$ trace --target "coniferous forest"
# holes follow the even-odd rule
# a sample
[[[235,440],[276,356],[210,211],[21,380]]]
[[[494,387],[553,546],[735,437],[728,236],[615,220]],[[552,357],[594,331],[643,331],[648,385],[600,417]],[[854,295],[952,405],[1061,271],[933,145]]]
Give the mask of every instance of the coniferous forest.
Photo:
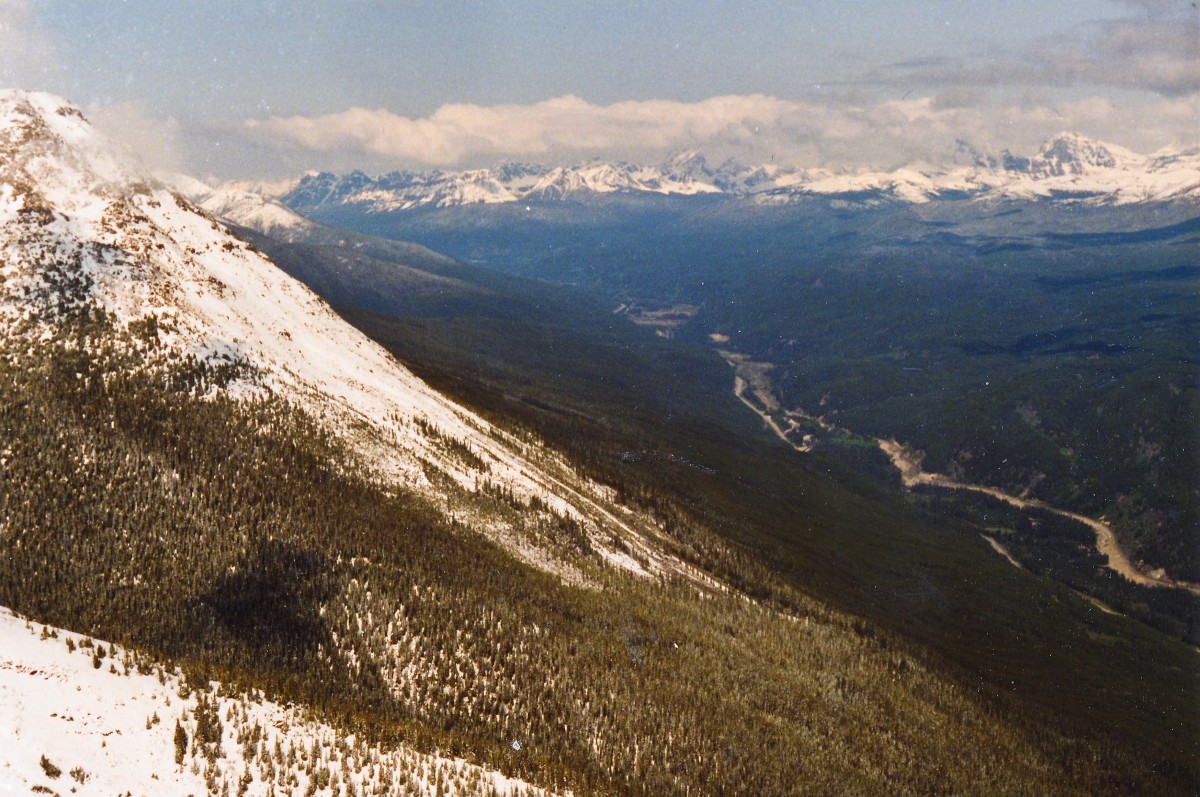
[[[0,489],[0,517],[7,556],[0,563],[0,603],[46,622],[116,641],[183,667],[193,680],[216,679],[305,704],[328,721],[372,738],[462,756],[550,787],[584,793],[1094,793],[1169,789],[1179,773],[1145,767],[1111,738],[1082,739],[1054,720],[1014,721],[1007,708],[932,666],[917,646],[811,599],[731,544],[704,530],[703,516],[646,487],[640,500],[692,522],[677,536],[677,550],[740,588],[737,592],[705,591],[686,583],[645,581],[601,567],[561,534],[587,577],[574,586],[519,562],[464,523],[450,519],[427,498],[375,484],[310,418],[277,397],[237,403],[215,391],[231,374],[194,362],[159,356],[153,343],[140,345],[98,313],[62,322],[58,337],[9,352],[0,367],[5,478]],[[510,512],[529,511],[505,496],[462,495],[462,501],[488,500]]]

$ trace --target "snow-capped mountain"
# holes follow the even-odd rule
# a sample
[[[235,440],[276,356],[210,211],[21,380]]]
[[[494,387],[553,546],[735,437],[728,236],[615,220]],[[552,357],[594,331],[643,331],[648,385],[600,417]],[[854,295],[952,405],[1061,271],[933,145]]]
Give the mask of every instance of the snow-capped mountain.
[[[633,194],[673,196],[722,195],[770,204],[817,196],[868,201],[930,202],[940,199],[1048,199],[1106,205],[1200,199],[1200,153],[1190,152],[1145,156],[1066,131],[1050,138],[1032,158],[1004,151],[994,156],[970,151],[971,163],[944,167],[916,164],[892,171],[784,167],[771,164],[749,167],[728,161],[713,169],[699,152],[679,152],[659,167],[597,161],[569,167],[549,168],[518,164],[461,172],[395,172],[374,178],[358,172],[343,176],[326,173],[305,176],[279,199],[300,212],[343,205],[374,213],[475,204],[568,199],[604,194]]]
[[[1031,176],[1037,178],[1063,177],[1069,175],[1079,176],[1104,170],[1120,169],[1127,170],[1142,165],[1145,159],[1137,154],[1112,145],[1101,143],[1070,132],[1061,132],[1045,142],[1037,155],[1030,160],[1024,171]]]
[[[1102,204],[1123,204],[1155,201],[1194,200],[1200,198],[1200,155],[1191,151],[1150,157],[1066,131],[1048,139],[1034,157],[1021,157],[1004,150],[998,156],[978,153],[964,146],[971,159],[970,164],[944,167],[916,164],[891,171],[780,168],[771,165],[749,168],[727,163],[711,174],[711,181],[727,193],[766,202],[786,202],[806,196],[850,197],[864,199],[889,199],[919,204],[945,198],[982,200],[1005,199],[1054,199]]]
[[[203,211],[145,173],[133,160],[98,134],[78,111],[53,95],[10,91],[0,93],[0,324],[8,341],[53,337],[62,318],[102,310],[117,329],[152,329],[157,356],[236,366],[240,375],[226,390],[233,396],[282,395],[350,443],[364,465],[383,481],[419,490],[429,490],[428,468],[432,467],[468,493],[496,484],[519,500],[576,520],[604,535],[615,534],[640,553],[641,562],[598,541],[599,557],[639,573],[649,570],[694,571],[657,552],[645,536],[654,525],[613,504],[608,491],[578,476],[562,459],[543,453],[531,461],[530,447],[430,388],[381,347],[338,317],[321,299]],[[226,191],[209,192],[210,208],[236,216],[242,207],[295,226],[295,215],[273,202]],[[484,522],[523,558],[545,566],[542,553],[522,543],[513,529]]]
[[[223,184],[215,187],[187,175],[175,174],[158,174],[158,178],[205,211],[225,221],[279,238],[289,239],[312,228],[314,224],[271,197],[270,192],[279,189],[286,190],[295,184],[291,183],[282,186]]]
[[[564,199],[589,194],[634,193],[686,196],[722,192],[712,181],[685,174],[676,174],[659,168],[620,163],[593,162],[576,166],[555,168],[507,163],[494,168],[455,172],[394,172],[374,178],[357,171],[343,177],[327,173],[306,176],[280,198],[289,206],[305,208],[341,204],[355,205],[371,212],[386,212],[427,207],[441,208],[461,205],[505,203],[536,199]]]
[[[667,195],[691,195],[721,192],[715,185],[686,174],[674,174],[652,167],[640,167],[625,163],[600,163],[550,170],[527,191],[523,194],[521,198],[562,199],[583,192],[597,193],[649,193]]]
[[[438,171],[428,173],[394,172],[375,179],[359,171],[341,177],[326,173],[307,175],[286,195],[305,205],[318,205],[338,202],[344,197],[353,197],[353,202],[379,211],[404,210],[422,206],[445,207],[453,205],[517,201],[518,195],[499,177],[486,169],[459,173],[445,173]],[[537,176],[516,172],[504,172],[510,183],[531,182]]]

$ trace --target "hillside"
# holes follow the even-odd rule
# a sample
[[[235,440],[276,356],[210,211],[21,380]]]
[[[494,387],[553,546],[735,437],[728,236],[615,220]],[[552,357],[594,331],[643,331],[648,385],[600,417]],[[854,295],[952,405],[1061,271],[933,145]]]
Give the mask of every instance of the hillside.
[[[438,792],[451,795],[536,796],[547,792],[457,759],[423,755],[403,746],[379,747],[317,721],[302,709],[265,700],[260,691],[237,692],[220,683],[189,683],[181,672],[104,641],[29,622],[0,608],[0,727],[6,732],[6,746],[0,766],[0,781],[9,789],[32,793],[56,793],[60,789],[79,795],[221,793],[229,791],[258,795],[298,790],[383,794]]]
[[[51,627],[51,640],[33,641],[4,619],[3,685],[35,697],[0,712],[21,742],[5,748],[4,786],[144,788],[145,777],[217,794],[233,779],[264,792],[267,781],[324,794],[374,784],[388,793],[511,784],[588,793],[1065,793],[1181,788],[1188,775],[1148,769],[1112,735],[1091,743],[1057,720],[1015,719],[944,670],[919,646],[823,602],[782,576],[647,485],[638,501],[581,473],[526,426],[474,413],[436,391],[217,222],[138,171],[70,106],[48,95],[0,94],[0,234],[3,251],[0,486],[0,605]],[[50,714],[127,710],[136,695],[148,710],[144,761],[124,768],[126,752],[97,753],[93,734],[80,744]],[[809,475],[819,522],[849,532],[896,508]],[[175,719],[201,749],[176,763],[155,729]],[[157,675],[157,684],[123,682],[126,663]],[[54,672],[56,691],[12,675]],[[275,719],[289,729],[255,739],[253,728]],[[94,653],[61,658],[68,636]],[[119,688],[97,683],[107,658]],[[181,713],[152,720],[160,698]],[[855,510],[843,518],[819,506],[830,501]],[[384,765],[412,775],[381,780]]]

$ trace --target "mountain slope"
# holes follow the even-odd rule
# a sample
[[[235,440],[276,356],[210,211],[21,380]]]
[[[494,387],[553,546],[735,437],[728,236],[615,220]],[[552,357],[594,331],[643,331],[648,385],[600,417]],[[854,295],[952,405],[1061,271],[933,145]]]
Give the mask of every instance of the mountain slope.
[[[6,155],[0,174],[8,187],[3,294],[0,298],[0,319],[6,320],[11,334],[41,335],[64,313],[101,306],[119,326],[141,329],[151,347],[236,373],[227,390],[252,395],[277,392],[324,419],[327,426],[351,441],[363,464],[391,483],[427,488],[429,463],[467,490],[488,481],[527,503],[534,498],[548,510],[588,524],[598,540],[614,532],[658,559],[621,510],[612,508],[602,489],[574,476],[565,463],[546,456],[532,463],[525,445],[431,390],[380,347],[343,322],[314,294],[176,195],[150,182],[100,143],[84,120],[53,97],[11,94],[2,100],[5,123],[0,144]],[[47,284],[44,259],[53,252],[56,279]],[[600,543],[597,550],[614,561],[629,562]],[[686,572],[683,564],[659,562],[653,568]],[[459,445],[472,453],[467,459],[446,453]]]
[[[298,708],[264,700],[260,692],[233,693],[216,683],[190,683],[177,670],[112,644],[44,625],[38,627],[0,608],[0,732],[5,734],[4,754],[0,761],[0,785],[27,793],[53,793],[60,789],[79,795],[146,794],[195,794],[236,790],[258,797],[287,789],[341,783],[350,790],[381,794],[404,793],[398,784],[431,792],[439,788],[448,795],[544,795],[545,791],[456,759],[425,755],[405,747],[381,748],[314,720]],[[303,761],[294,754],[297,749],[305,751]]]
[[[336,755],[294,748],[320,794],[342,792],[342,765],[360,735],[368,748],[395,749],[398,740],[424,754],[464,759],[542,787],[582,794],[1031,792],[1074,794],[1179,788],[1186,775],[1158,773],[1136,763],[1136,748],[1120,748],[1098,768],[1101,748],[1050,725],[1015,723],[931,663],[937,658],[850,615],[831,610],[696,521],[675,525],[615,501],[617,492],[582,477],[527,429],[484,420],[431,389],[222,226],[126,165],[68,105],[46,95],[5,94],[0,99],[4,352],[0,360],[0,541],[0,605],[77,634],[89,634],[181,666],[191,684],[223,683],[227,697],[262,689],[279,706],[291,700],[327,724]],[[804,483],[855,512],[842,533],[888,512],[812,476]],[[210,718],[185,728],[214,758],[203,767],[209,794],[222,793]],[[62,754],[22,746],[18,784],[27,785],[33,754],[74,766]],[[96,682],[68,674],[67,690]],[[1101,617],[1097,628],[1123,627]]]

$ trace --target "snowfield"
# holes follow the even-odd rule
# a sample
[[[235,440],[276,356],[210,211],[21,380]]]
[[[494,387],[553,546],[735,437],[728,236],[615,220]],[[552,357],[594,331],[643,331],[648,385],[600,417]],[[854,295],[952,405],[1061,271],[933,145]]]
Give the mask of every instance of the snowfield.
[[[458,759],[422,754],[405,747],[381,749],[312,719],[294,707],[278,705],[257,695],[233,694],[215,684],[189,685],[175,671],[107,643],[27,621],[0,607],[0,794],[144,795],[305,794],[312,782],[316,794],[457,795],[547,795],[544,790]],[[199,724],[215,719],[220,741],[206,745]]]

